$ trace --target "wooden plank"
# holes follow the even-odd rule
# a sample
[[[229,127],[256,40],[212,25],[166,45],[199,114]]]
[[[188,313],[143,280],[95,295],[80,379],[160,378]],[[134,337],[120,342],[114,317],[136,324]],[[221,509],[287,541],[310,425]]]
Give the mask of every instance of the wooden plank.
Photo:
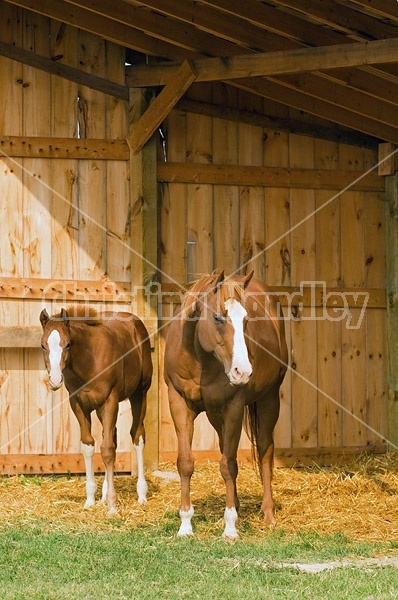
[[[274,467],[278,468],[312,466],[316,465],[321,466],[343,465],[350,462],[357,457],[365,455],[385,454],[387,445],[379,444],[360,447],[353,447],[349,448],[341,447],[319,448],[293,448],[275,447]],[[218,462],[221,456],[219,451],[200,451],[198,450],[193,452],[196,463],[210,462]],[[252,464],[252,459],[251,450],[246,449],[242,449],[238,451],[238,462],[242,464]],[[161,453],[161,461],[175,463],[177,458],[177,453],[173,451]]]
[[[35,348],[40,347],[40,343],[42,332],[41,326],[28,326],[18,325],[16,326],[0,326],[0,348]]]
[[[211,185],[204,182],[195,182],[191,179],[188,187],[187,218],[187,281],[192,282],[205,273],[213,272],[214,264],[213,242],[214,238],[213,223],[213,201]],[[187,114],[187,121],[187,163],[209,166],[212,160],[212,119],[201,115]],[[209,100],[210,89],[202,86],[194,89],[191,94],[195,92],[197,99]]]
[[[240,198],[239,204],[240,212],[239,220],[240,226],[240,268],[242,273],[248,273],[253,270],[256,277],[265,282],[265,193],[263,185],[251,186],[242,185],[239,190]],[[243,166],[254,165],[262,166],[264,160],[263,151],[263,128],[240,123],[238,130],[239,156],[239,165]],[[248,109],[258,109],[262,102],[260,98],[249,99],[241,97],[240,105]]]
[[[58,159],[101,160],[129,161],[129,150],[126,141],[122,139],[78,139],[71,136],[62,137],[54,131],[53,137],[26,136],[20,136],[4,135],[0,136],[0,153],[9,157],[18,158],[54,158]],[[72,127],[71,134],[76,133],[76,124],[73,118],[69,118],[69,128]],[[58,89],[62,88],[61,80],[56,80]],[[72,84],[66,88],[69,90],[76,89]],[[73,100],[77,101],[77,95]]]
[[[23,174],[21,166],[1,157],[0,182],[1,187],[0,202],[1,217],[0,222],[0,272],[7,276],[23,276],[23,220],[21,216],[23,212],[22,198],[23,192]],[[24,367],[23,353],[20,349],[0,350],[0,453],[17,452],[24,452],[23,439],[24,421],[23,408],[25,372]],[[23,89],[16,81],[22,80],[22,65],[0,56],[0,75],[2,83],[0,87],[0,103],[2,107],[0,114],[0,131],[15,135],[22,135]],[[8,5],[3,7],[0,22],[1,38],[12,44],[22,45],[23,32],[22,13],[20,9]],[[23,322],[21,306],[19,302],[1,300],[0,305],[0,323],[16,323]]]
[[[388,40],[379,40],[367,42],[345,44],[312,48],[301,48],[292,50],[268,52],[218,58],[204,58],[191,61],[196,72],[198,82],[228,80],[249,77],[261,77],[315,71],[325,71],[329,69],[396,62],[396,54],[398,50],[398,41],[395,37]],[[129,86],[144,86],[165,85],[171,76],[173,77],[178,67],[168,64],[159,66],[136,66],[130,70],[127,82]]]
[[[169,162],[158,164],[158,181],[168,182],[225,185],[260,186],[273,187],[291,187],[301,189],[314,189],[341,190],[349,186],[351,190],[384,191],[384,182],[374,171],[364,176],[363,171],[356,173],[348,171],[334,171],[315,169],[306,169],[275,167],[268,167],[252,165],[232,165],[176,163]]]
[[[187,184],[162,184],[161,209],[161,252],[160,256],[162,288],[171,282],[179,290],[185,289],[176,282],[186,282],[187,278],[186,270],[187,228]],[[186,160],[186,115],[173,109],[164,124],[165,146],[165,160],[182,161]],[[160,360],[159,371],[160,436],[159,441],[159,451],[177,449],[177,440],[173,423],[169,408],[168,391],[164,379],[163,360]],[[175,306],[168,302],[169,298],[162,296],[162,318],[159,339],[159,348],[160,356],[164,356],[166,334],[167,330],[166,323],[173,317]]]
[[[47,159],[25,158],[23,160],[24,170],[23,213],[27,217],[24,221],[24,275],[28,277],[40,276],[51,277],[52,261],[51,211],[52,207],[51,181],[51,161]],[[44,453],[53,451],[52,394],[44,376],[44,364],[42,353],[33,348],[27,348],[24,352],[24,365],[26,371],[24,393],[24,437],[25,453]],[[31,136],[49,136],[51,125],[49,117],[51,113],[50,74],[24,64],[23,69],[23,81],[28,81],[30,85],[23,87],[23,108],[24,134]],[[50,31],[48,18],[25,11],[23,15],[24,32],[23,47],[49,58],[50,48]],[[36,302],[26,299],[23,303],[24,325],[39,325],[39,308]]]
[[[386,274],[387,296],[388,301],[387,306],[387,342],[388,364],[388,439],[395,449],[398,445],[398,372],[397,368],[398,360],[398,173],[396,173],[386,178]]]
[[[162,90],[149,106],[145,112],[136,123],[133,123],[128,134],[126,139],[131,151],[134,154],[140,151],[148,140],[158,128],[173,108],[178,101],[184,94],[195,79],[196,75],[189,61],[184,61],[173,77]]]
[[[0,277],[0,298],[13,299],[32,299],[56,303],[57,301],[70,303],[75,302],[111,302],[128,303],[132,300],[130,285],[126,282],[117,282],[106,279],[98,280],[84,280],[53,278],[18,277]]]
[[[101,278],[106,269],[105,261],[106,233],[106,164],[100,160],[88,160],[79,163],[79,219],[78,242],[79,248],[78,267],[79,271],[76,275],[80,278],[97,280]],[[78,107],[79,137],[101,138],[106,136],[105,125],[105,98],[101,93],[85,87],[80,87]],[[105,41],[83,31],[79,31],[79,62],[87,72],[105,76],[106,72],[105,57]]]
[[[389,175],[393,175],[398,169],[398,148],[394,144],[388,143],[381,143],[378,147],[378,174],[381,176]]]
[[[70,453],[50,454],[9,454],[0,456],[0,473],[3,475],[15,475],[24,474],[28,475],[41,474],[85,474],[85,466],[82,454],[78,453]],[[116,452],[115,469],[117,473],[131,473],[131,453],[127,452]],[[96,473],[104,473],[104,465],[100,453],[96,452],[93,457],[94,465],[94,469]]]
[[[129,95],[128,88],[124,85],[118,85],[104,78],[89,74],[84,71],[36,53],[13,45],[0,40],[0,55],[21,63],[43,71],[63,78],[78,84],[87,86],[101,92],[126,101]]]
[[[131,282],[130,245],[130,229],[131,209],[130,205],[129,162],[130,157],[129,152],[125,163],[111,159],[105,164],[106,174],[106,270],[108,278],[115,281]],[[106,98],[106,135],[118,138],[119,143],[125,138],[128,127],[128,103],[112,98]],[[110,43],[107,46],[107,54],[106,67],[108,78],[119,83],[124,81],[125,49]]]
[[[224,269],[226,273],[234,273],[239,266],[239,189],[235,186],[215,186],[213,190],[214,206],[214,259],[215,269]],[[219,118],[213,118],[213,163],[234,164],[238,163],[238,123]],[[236,95],[236,91],[229,87],[225,86],[213,91],[213,101],[226,105],[231,102],[231,95]]]

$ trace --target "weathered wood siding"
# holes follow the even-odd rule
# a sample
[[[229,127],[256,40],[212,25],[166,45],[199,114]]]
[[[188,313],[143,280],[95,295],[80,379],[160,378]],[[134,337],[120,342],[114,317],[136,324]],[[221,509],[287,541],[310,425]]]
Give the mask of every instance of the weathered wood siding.
[[[9,287],[3,290],[0,302],[0,326],[38,326],[40,310],[45,306],[52,313],[64,305],[64,298],[84,300],[88,293],[61,292],[66,282],[87,282],[93,281],[99,292],[93,296],[100,301],[102,281],[125,282],[129,291],[131,282],[130,257],[129,161],[25,158],[8,158],[3,152],[0,157],[0,275],[20,283],[22,277],[37,283],[31,289],[31,299],[22,298]],[[127,103],[7,59],[0,57],[0,130],[2,135],[39,136],[83,139],[88,138],[125,139],[128,124]],[[0,454],[27,455],[60,455],[80,452],[79,428],[69,406],[68,397],[64,388],[54,393],[49,389],[40,348],[2,348],[0,354]],[[2,39],[45,56],[58,56],[60,60],[119,83],[124,83],[124,52],[120,47],[107,43],[92,35],[7,5],[0,21]],[[121,404],[118,426],[119,440],[118,449],[122,452],[131,452],[130,431],[131,419],[128,401]],[[93,428],[98,450],[101,438],[99,421],[93,415]],[[58,294],[55,290],[59,281],[63,283]],[[102,307],[104,302],[91,302],[95,306]],[[43,288],[41,279],[46,281],[47,289]],[[121,310],[129,305],[120,303]],[[65,471],[71,466],[65,461]]]

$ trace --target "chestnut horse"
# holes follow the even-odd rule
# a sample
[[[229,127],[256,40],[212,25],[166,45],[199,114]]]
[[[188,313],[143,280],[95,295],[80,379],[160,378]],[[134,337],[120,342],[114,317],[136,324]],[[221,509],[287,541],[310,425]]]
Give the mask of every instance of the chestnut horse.
[[[132,408],[133,422],[130,432],[137,455],[138,469],[137,491],[139,502],[146,502],[147,486],[144,473],[143,452],[145,439],[144,420],[146,409],[146,395],[151,383],[152,371],[151,353],[148,333],[143,323],[136,316],[126,312],[103,312],[100,316],[92,309],[75,309],[71,315],[64,309],[57,315],[50,317],[45,309],[39,314],[43,330],[41,343],[50,386],[54,390],[59,389],[64,381],[69,394],[70,405],[80,425],[81,447],[86,469],[86,508],[94,504],[96,488],[93,463],[94,439],[91,433],[91,412],[95,410],[102,425],[103,431],[101,453],[105,468],[105,477],[102,489],[102,500],[107,501],[109,514],[116,512],[116,494],[114,486],[114,468],[116,449],[116,425],[119,402],[128,398]]]
[[[194,511],[190,498],[190,481],[195,466],[191,447],[195,417],[204,410],[218,435],[221,453],[220,470],[226,486],[225,528],[222,536],[232,539],[238,537],[235,523],[239,506],[236,484],[238,471],[237,453],[243,422],[252,442],[264,488],[262,506],[265,522],[271,526],[275,525],[271,487],[273,456],[273,431],[279,415],[279,389],[286,371],[288,358],[283,319],[277,299],[263,283],[252,278],[253,273],[247,276],[234,276],[225,279],[223,272],[219,275],[206,275],[194,284],[185,296],[180,315],[172,321],[167,336],[165,355],[165,377],[168,388],[170,408],[178,439],[178,453],[177,464],[181,480],[181,524],[178,535],[192,535],[191,519]]]

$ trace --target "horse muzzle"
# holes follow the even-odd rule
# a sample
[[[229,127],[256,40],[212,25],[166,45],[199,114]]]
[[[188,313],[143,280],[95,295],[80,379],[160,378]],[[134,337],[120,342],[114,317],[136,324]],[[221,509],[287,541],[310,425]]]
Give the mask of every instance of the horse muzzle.
[[[249,381],[252,375],[252,368],[243,370],[236,366],[232,367],[227,376],[231,384],[235,386],[241,386],[246,385]]]
[[[61,373],[60,375],[54,376],[52,378],[51,374],[48,379],[50,387],[54,391],[58,390],[62,385],[63,383],[63,377]]]

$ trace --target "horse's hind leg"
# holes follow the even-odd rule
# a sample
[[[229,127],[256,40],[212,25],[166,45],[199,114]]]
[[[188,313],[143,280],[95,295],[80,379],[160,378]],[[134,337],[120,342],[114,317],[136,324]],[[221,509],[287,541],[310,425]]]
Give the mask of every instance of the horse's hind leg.
[[[194,511],[190,497],[190,482],[194,467],[194,461],[191,448],[193,436],[194,420],[197,416],[196,413],[189,409],[184,400],[169,381],[168,390],[170,408],[178,440],[178,449],[177,466],[181,481],[181,506],[180,510],[181,524],[177,536],[193,535],[191,521]]]
[[[84,507],[85,509],[95,504],[96,484],[94,474],[93,456],[94,452],[94,439],[91,434],[91,417],[90,412],[84,412],[78,398],[74,395],[70,395],[70,405],[79,423],[81,439],[81,449],[85,463],[86,479],[86,501]]]
[[[145,503],[147,500],[147,494],[148,488],[144,472],[144,460],[143,456],[145,441],[145,435],[144,420],[146,412],[146,392],[139,387],[129,399],[131,405],[133,420],[132,426],[130,431],[137,458],[137,485],[138,503]]]
[[[106,489],[106,499],[108,506],[108,514],[112,514],[117,512],[116,503],[116,493],[114,485],[114,468],[116,453],[116,424],[118,412],[118,394],[111,393],[103,405],[96,411],[103,428],[103,437],[101,445],[101,454],[105,467],[105,482],[103,493]]]

